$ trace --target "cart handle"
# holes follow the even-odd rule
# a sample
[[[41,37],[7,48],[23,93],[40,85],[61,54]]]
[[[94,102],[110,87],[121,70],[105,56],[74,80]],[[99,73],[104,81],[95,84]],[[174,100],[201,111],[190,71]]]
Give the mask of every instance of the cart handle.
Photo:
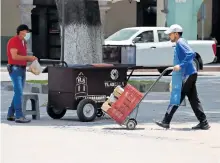
[[[61,62],[62,66],[64,66],[68,67],[68,64],[64,61],[57,60],[47,59],[40,59],[40,62],[51,63],[55,66],[55,64],[60,64]]]
[[[152,89],[156,84],[164,75],[167,71],[171,71],[172,70],[173,72],[174,67],[169,67],[165,69],[160,75],[157,79],[150,87],[146,93],[144,95],[140,101],[136,106],[137,107],[139,107],[139,105],[141,102],[147,95]]]
[[[174,67],[169,67],[164,70],[165,72],[168,71],[172,70],[173,72]]]

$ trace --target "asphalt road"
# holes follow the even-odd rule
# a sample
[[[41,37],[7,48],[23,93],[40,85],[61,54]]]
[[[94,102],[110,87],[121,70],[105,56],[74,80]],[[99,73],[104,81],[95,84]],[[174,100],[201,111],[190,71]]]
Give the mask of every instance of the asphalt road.
[[[220,122],[220,76],[199,76],[197,84],[200,99],[201,99],[204,109],[210,122]],[[161,119],[163,116],[168,104],[169,100],[169,93],[155,93],[151,92],[145,99],[140,106],[138,114],[138,121],[141,123],[152,123],[152,119]],[[174,117],[173,122],[179,123],[186,122],[197,122],[197,121],[192,111],[188,102],[187,101],[187,106],[180,107]],[[13,92],[2,91],[1,96],[1,116],[3,123],[7,112],[7,110],[12,98]],[[68,111],[64,118],[70,120],[77,121],[77,117],[75,111]],[[52,121],[48,116],[46,112],[46,108],[41,106],[40,110],[42,119],[46,119]],[[43,105],[47,100],[47,95],[39,94],[40,101],[40,105]],[[104,123],[110,120],[103,120],[97,119],[96,122],[90,124],[100,123]],[[146,77],[142,80],[149,79],[156,80],[157,76],[151,77]],[[161,80],[170,80],[170,76],[169,77],[165,77]],[[139,77],[135,79],[140,79]],[[30,104],[27,105],[30,106]]]

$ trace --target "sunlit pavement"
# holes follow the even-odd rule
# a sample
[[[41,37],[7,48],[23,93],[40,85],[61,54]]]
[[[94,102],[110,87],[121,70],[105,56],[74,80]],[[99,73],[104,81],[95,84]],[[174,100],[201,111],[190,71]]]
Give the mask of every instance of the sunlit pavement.
[[[40,163],[45,162],[50,163],[58,163],[62,162],[69,163],[83,163],[87,162],[94,163],[113,163],[121,162],[132,163],[136,162],[141,163],[151,162],[156,163],[166,162],[173,163],[193,163],[197,162],[202,163],[220,163],[220,106],[220,77],[217,75],[212,76],[208,75],[202,76],[200,75],[197,83],[199,95],[211,126],[210,131],[192,131],[190,128],[198,123],[188,103],[186,107],[180,107],[173,119],[170,130],[165,130],[158,127],[152,122],[155,120],[161,120],[163,116],[169,101],[169,93],[150,93],[140,106],[137,119],[138,123],[137,129],[133,131],[129,131],[125,130],[110,119],[106,118],[96,119],[96,122],[86,123],[79,122],[75,111],[68,111],[63,120],[53,120],[49,118],[43,105],[47,100],[47,95],[39,94],[41,109],[41,120],[37,121],[33,121],[29,124],[17,124],[5,121],[8,106],[10,104],[13,92],[2,91],[1,98],[2,102],[1,109],[1,115],[2,121],[1,125],[2,133],[1,159],[3,163]],[[150,76],[146,79],[155,79],[159,76]],[[170,76],[163,79],[170,80]]]

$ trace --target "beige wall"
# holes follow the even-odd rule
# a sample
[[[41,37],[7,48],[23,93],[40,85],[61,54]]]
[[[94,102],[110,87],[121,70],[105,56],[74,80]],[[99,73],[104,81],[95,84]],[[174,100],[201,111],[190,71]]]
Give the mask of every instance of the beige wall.
[[[121,1],[111,4],[110,5],[111,9],[107,10],[106,15],[104,28],[105,30],[105,35],[106,37],[123,28],[136,26],[136,2],[129,3],[127,0],[123,0],[125,1]]]
[[[165,26],[166,18],[166,14],[160,11],[164,9],[164,1],[162,0],[157,0],[157,26],[160,27],[164,27]]]
[[[20,1],[18,0],[1,0],[1,36],[12,36],[16,34],[16,28],[21,22],[20,14],[20,10],[18,6]]]
[[[204,36],[205,38],[210,37],[211,32],[212,28],[212,0],[204,0],[204,3],[206,7],[206,16],[204,28]],[[202,36],[202,23],[200,20],[198,23],[198,33],[200,39]],[[199,11],[198,16],[198,18],[201,18],[201,15]],[[201,11],[201,8],[200,9]]]

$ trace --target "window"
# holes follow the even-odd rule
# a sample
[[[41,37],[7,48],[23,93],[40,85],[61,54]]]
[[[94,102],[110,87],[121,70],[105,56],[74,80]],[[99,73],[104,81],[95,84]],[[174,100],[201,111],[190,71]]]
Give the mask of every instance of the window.
[[[137,36],[137,38],[140,40],[136,42],[139,43],[143,43],[154,42],[154,36],[153,31],[146,31],[144,32]]]
[[[119,31],[108,37],[106,40],[111,41],[121,41],[130,39],[137,31],[138,33],[138,30],[136,29],[123,29]]]
[[[170,40],[168,35],[164,33],[166,31],[164,30],[158,30],[158,36],[159,42],[165,42]]]

